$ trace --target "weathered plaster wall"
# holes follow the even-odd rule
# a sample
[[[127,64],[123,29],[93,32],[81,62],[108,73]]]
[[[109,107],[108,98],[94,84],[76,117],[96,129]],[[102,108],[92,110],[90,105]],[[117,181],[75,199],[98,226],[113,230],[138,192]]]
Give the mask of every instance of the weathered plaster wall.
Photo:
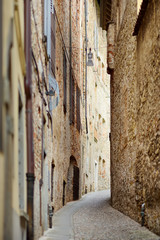
[[[0,155],[1,166],[0,170],[1,180],[1,187],[0,192],[1,198],[1,202],[0,219],[0,239],[26,239],[27,225],[26,219],[20,215],[26,214],[27,210],[26,176],[27,168],[26,139],[25,100],[24,78],[25,74],[25,66],[23,65],[24,55],[24,6],[23,2],[7,1],[0,1],[3,2],[2,15],[3,30],[2,31],[2,39],[3,43],[2,48],[2,76],[3,86],[1,99],[3,115],[2,121],[3,125],[2,134],[3,149]],[[17,14],[19,18],[17,22]],[[21,199],[23,200],[21,205]],[[20,112],[21,114],[21,120],[20,117]]]

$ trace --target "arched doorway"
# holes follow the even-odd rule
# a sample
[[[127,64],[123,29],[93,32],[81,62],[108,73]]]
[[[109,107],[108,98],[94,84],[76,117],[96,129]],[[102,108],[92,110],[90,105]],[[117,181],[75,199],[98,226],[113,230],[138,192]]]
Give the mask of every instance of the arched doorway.
[[[78,200],[79,198],[79,169],[77,163],[77,162],[74,156],[71,156],[70,159],[70,163],[68,171],[67,182],[67,201],[69,201]]]

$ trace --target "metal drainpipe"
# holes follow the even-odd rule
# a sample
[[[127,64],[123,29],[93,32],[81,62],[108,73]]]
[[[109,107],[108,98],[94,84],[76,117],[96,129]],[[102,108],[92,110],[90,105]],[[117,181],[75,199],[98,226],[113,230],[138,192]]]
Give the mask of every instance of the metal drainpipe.
[[[141,226],[144,226],[145,220],[145,204],[144,202],[141,206]]]
[[[2,72],[2,32],[3,34],[2,27],[3,26],[2,19],[2,13],[3,5],[3,1],[1,1],[0,4],[0,102],[1,100],[0,109],[0,136],[1,134],[0,139],[0,151],[4,150],[3,149],[3,144],[2,135],[1,135],[3,131],[1,130],[3,130],[2,121],[2,110],[3,94],[3,90],[2,92],[3,87]]]
[[[86,42],[85,50],[86,54],[85,59],[85,113],[86,129],[86,134],[88,134],[88,128],[87,113],[87,48],[88,44],[87,33],[87,0],[85,0],[85,44]]]
[[[25,86],[26,100],[26,121],[27,145],[27,175],[26,173],[27,181],[27,212],[29,216],[29,220],[27,224],[27,239],[29,240],[33,240],[34,238],[34,207],[34,203],[33,199],[34,195],[34,178],[35,180],[34,173],[34,162],[33,141],[33,131],[32,110],[32,83],[31,62],[31,15],[30,0],[25,0],[24,2],[25,32],[25,46],[26,68]]]
[[[111,195],[111,204],[113,204],[113,200],[112,185],[113,185],[112,178],[112,164],[113,166],[112,161],[112,89],[114,78],[114,69],[110,74],[110,174],[111,182],[110,180]]]

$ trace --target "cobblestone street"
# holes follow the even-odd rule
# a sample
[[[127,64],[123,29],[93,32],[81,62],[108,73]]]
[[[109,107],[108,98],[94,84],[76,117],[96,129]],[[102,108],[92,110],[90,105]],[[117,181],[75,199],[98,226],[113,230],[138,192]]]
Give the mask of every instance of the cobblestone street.
[[[54,215],[54,227],[46,232],[44,237],[40,240],[102,240],[159,240],[160,238],[156,235],[152,233],[144,227],[142,227],[137,223],[128,217],[124,215],[110,206],[110,195],[109,191],[102,191],[90,193],[84,196],[81,200],[74,202],[68,204],[60,210]]]

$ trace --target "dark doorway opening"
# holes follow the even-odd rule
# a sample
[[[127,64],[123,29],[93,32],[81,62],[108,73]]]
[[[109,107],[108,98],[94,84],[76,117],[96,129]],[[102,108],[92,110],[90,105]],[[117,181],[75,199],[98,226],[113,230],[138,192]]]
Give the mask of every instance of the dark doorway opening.
[[[76,166],[74,166],[73,171],[74,171],[73,178],[73,200],[78,200],[79,198],[79,168]]]
[[[74,156],[72,155],[70,158],[70,164],[68,169],[67,180],[67,189],[66,194],[67,192],[66,201],[69,202],[74,200],[78,200],[79,198],[79,168],[76,160]]]
[[[62,201],[63,203],[63,207],[65,204],[65,193],[66,183],[67,182],[63,181],[63,197]]]

